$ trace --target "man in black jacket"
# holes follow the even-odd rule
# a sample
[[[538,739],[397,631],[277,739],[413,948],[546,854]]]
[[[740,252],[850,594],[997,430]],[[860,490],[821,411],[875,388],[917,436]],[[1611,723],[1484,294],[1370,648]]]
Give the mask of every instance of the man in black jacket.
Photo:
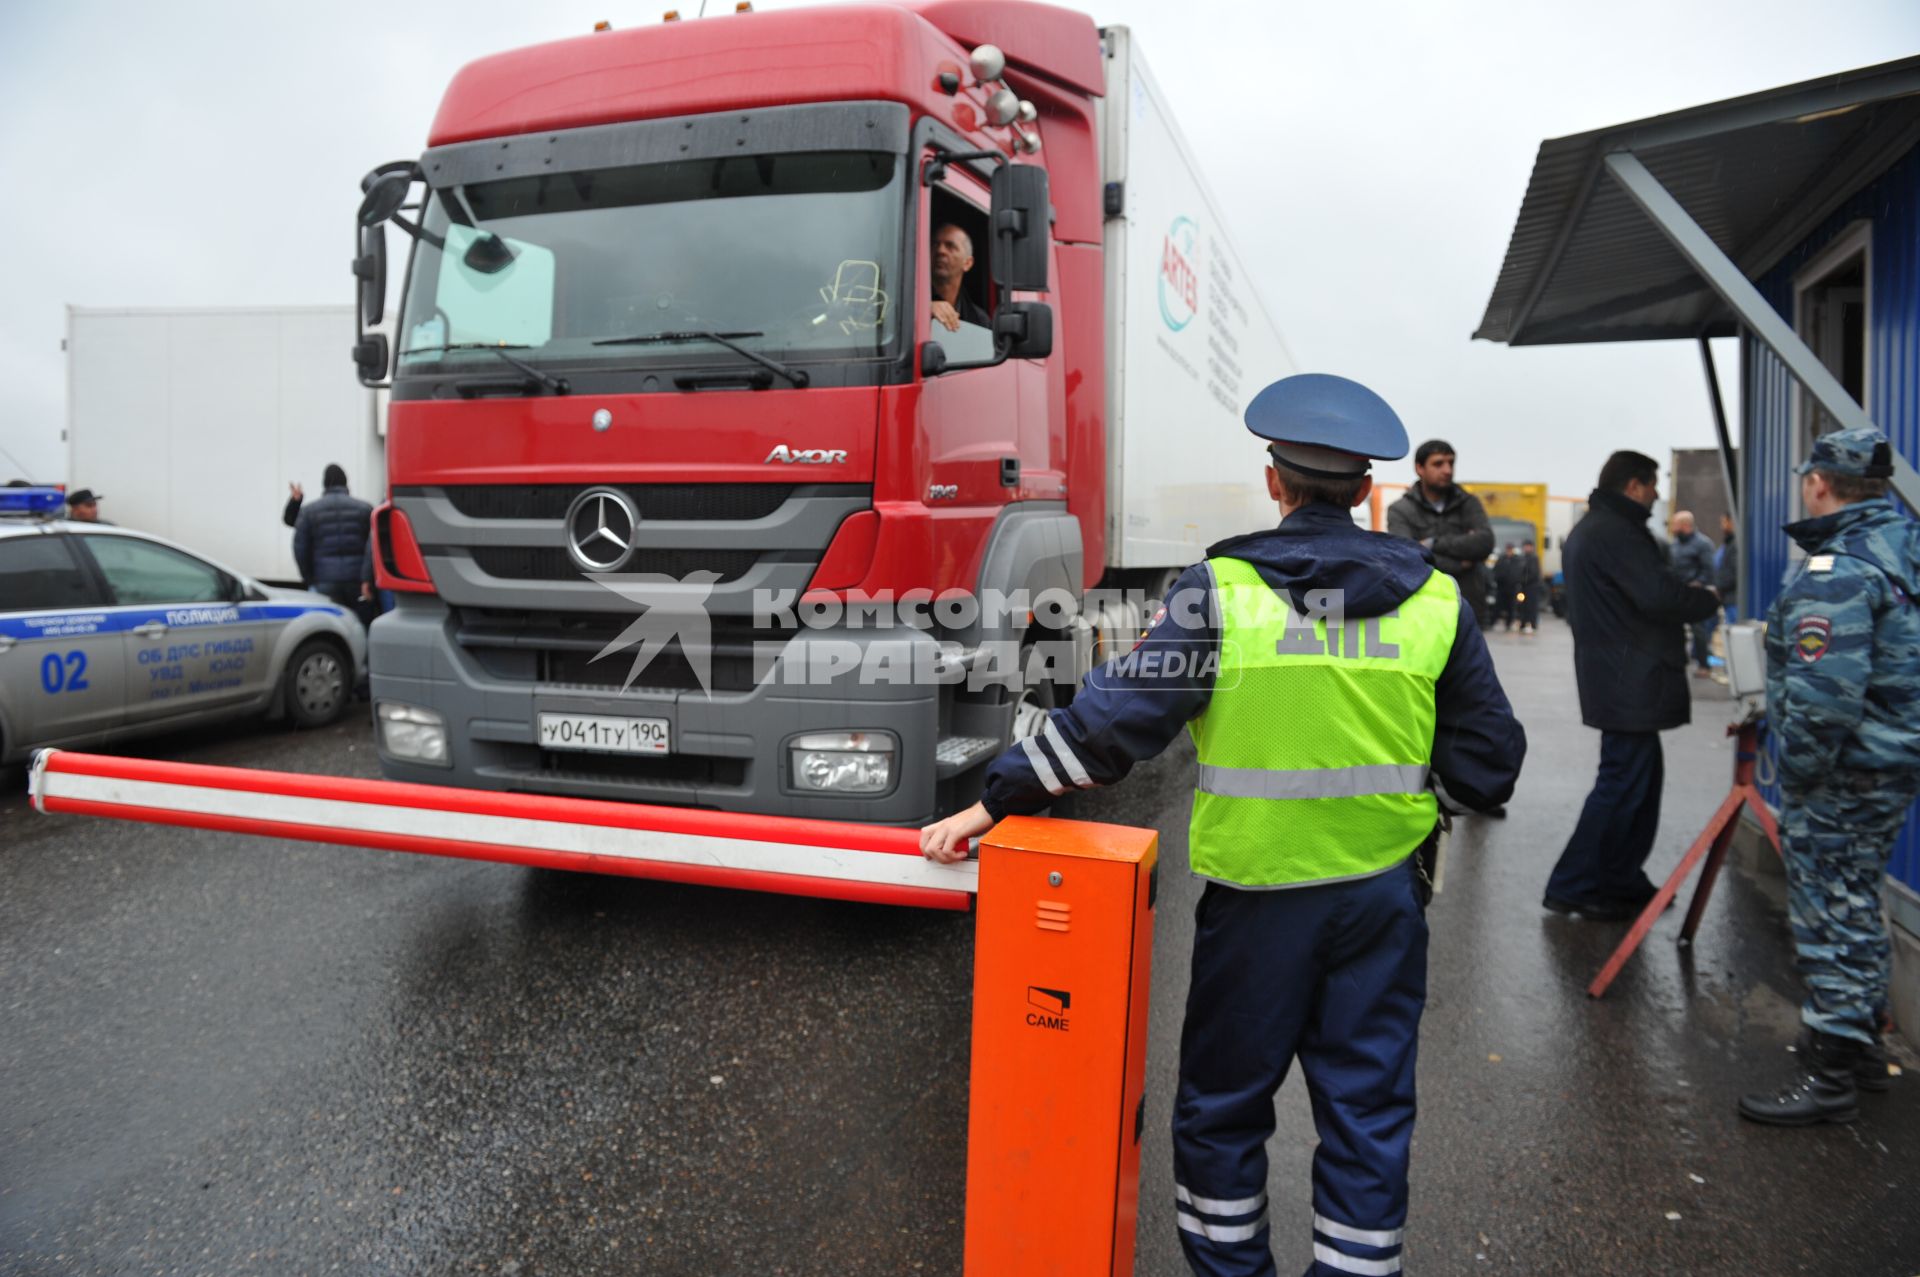
[[[1546,591],[1534,542],[1529,540],[1523,543],[1519,557],[1519,567],[1516,573],[1516,614],[1522,633],[1530,635],[1536,633],[1540,604]]]
[[[1416,482],[1388,509],[1388,532],[1420,543],[1430,550],[1437,568],[1455,578],[1482,631],[1488,627],[1490,580],[1485,561],[1494,550],[1494,534],[1480,500],[1453,484],[1455,450],[1445,440],[1431,439],[1420,445],[1415,454]]]
[[[1642,454],[1622,451],[1608,458],[1591,498],[1589,513],[1566,538],[1563,562],[1583,723],[1603,732],[1598,776],[1576,827],[1547,884],[1544,903],[1549,910],[1603,920],[1633,918],[1657,890],[1642,869],[1657,831],[1664,774],[1659,732],[1690,721],[1686,624],[1713,614],[1719,601],[1712,589],[1686,585],[1677,579],[1646,524],[1656,497],[1657,463]]]
[[[370,532],[372,505],[349,494],[344,470],[337,464],[328,464],[324,473],[324,496],[300,509],[295,526],[293,551],[303,584],[359,616],[364,623],[369,619],[362,604],[363,571]]]
[[[1515,623],[1521,566],[1518,547],[1509,542],[1492,568],[1494,598],[1492,619],[1499,622],[1503,631],[1510,631]]]

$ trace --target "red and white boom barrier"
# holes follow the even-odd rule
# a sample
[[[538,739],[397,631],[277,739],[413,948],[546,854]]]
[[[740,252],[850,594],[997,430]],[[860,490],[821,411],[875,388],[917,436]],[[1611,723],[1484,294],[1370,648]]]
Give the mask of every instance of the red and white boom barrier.
[[[966,910],[977,889],[977,861],[937,865],[920,856],[917,831],[827,821],[707,812],[635,804],[155,761],[46,749],[35,754],[28,781],[32,803],[42,813],[68,813],[397,851],[854,901]]]

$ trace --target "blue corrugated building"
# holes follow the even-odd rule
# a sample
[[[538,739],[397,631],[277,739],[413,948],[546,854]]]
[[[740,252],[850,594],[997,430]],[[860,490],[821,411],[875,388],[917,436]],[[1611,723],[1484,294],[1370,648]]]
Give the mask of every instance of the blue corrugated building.
[[[1819,432],[1870,421],[1888,434],[1901,461],[1894,486],[1910,510],[1920,509],[1920,481],[1911,464],[1920,456],[1920,56],[1543,143],[1494,292],[1476,337],[1517,345],[1691,338],[1699,343],[1740,537],[1742,616],[1764,616],[1797,553],[1780,527],[1801,515],[1794,470]],[[1920,1034],[1920,813],[1910,817],[1889,869],[1887,901],[1896,928],[1895,1015],[1909,1035]],[[1731,427],[1722,412],[1709,337],[1740,337],[1741,419]]]
[[[1920,455],[1920,148],[1911,148],[1880,176],[1859,190],[1757,282],[1762,297],[1787,319],[1809,310],[1809,293],[1860,290],[1859,318],[1841,315],[1841,332],[1857,323],[1861,346],[1860,369],[1846,368],[1843,383],[1856,376],[1863,394],[1860,406],[1910,462]],[[1758,616],[1776,596],[1788,565],[1788,541],[1765,533],[1797,517],[1797,484],[1786,477],[1803,450],[1796,426],[1807,414],[1786,365],[1752,336],[1742,340],[1743,436],[1751,461],[1745,484],[1746,567]],[[1888,872],[1897,885],[1893,910],[1908,929],[1920,935],[1920,820],[1910,819]]]

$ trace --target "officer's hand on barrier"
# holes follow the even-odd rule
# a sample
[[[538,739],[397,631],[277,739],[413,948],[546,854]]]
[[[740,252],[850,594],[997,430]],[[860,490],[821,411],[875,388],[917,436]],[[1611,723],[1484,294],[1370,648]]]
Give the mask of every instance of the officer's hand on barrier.
[[[981,803],[976,803],[960,812],[921,830],[920,845],[923,856],[938,863],[955,863],[967,859],[969,852],[969,840],[987,832],[995,823]]]

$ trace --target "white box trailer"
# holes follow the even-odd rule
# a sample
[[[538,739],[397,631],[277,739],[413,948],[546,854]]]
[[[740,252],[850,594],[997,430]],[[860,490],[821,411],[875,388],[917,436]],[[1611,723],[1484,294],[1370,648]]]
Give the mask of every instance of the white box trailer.
[[[309,500],[319,497],[326,464],[341,464],[354,494],[377,504],[386,492],[384,403],[356,380],[350,352],[355,338],[352,306],[162,309],[68,307],[68,482],[103,494],[103,518],[164,536],[269,583],[298,583],[289,530],[281,521],[289,481],[302,483]]]
[[[1109,214],[1106,222],[1108,502],[1107,565],[1118,569],[1179,567],[1200,560],[1207,546],[1225,537],[1272,525],[1278,516],[1260,478],[1258,449],[1241,420],[1246,404],[1267,383],[1297,370],[1237,251],[1168,105],[1124,26],[1103,30],[1109,56],[1107,92],[1100,105],[1102,164]],[[1220,445],[1244,441],[1242,450]]]

